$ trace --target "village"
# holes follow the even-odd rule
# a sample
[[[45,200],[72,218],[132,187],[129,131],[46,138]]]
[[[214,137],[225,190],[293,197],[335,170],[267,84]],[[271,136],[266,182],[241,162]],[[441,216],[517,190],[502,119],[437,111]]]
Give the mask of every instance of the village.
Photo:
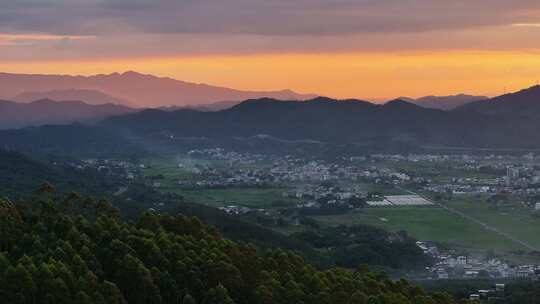
[[[220,149],[200,149],[163,161],[141,159],[137,160],[89,159],[72,165],[78,168],[92,168],[104,173],[119,176],[128,183],[143,182],[159,191],[173,191],[197,202],[200,193],[200,203],[207,203],[206,193],[234,192],[234,198],[223,197],[211,205],[230,215],[245,218],[281,231],[304,229],[310,225],[321,225],[329,215],[341,223],[340,217],[347,218],[368,217],[370,224],[392,227],[407,219],[407,212],[425,213],[427,219],[442,208],[454,208],[453,202],[463,200],[475,208],[474,204],[486,204],[502,217],[515,211],[533,221],[540,212],[540,157],[528,154],[520,156],[506,155],[386,155],[382,154],[326,159],[288,155],[283,156],[233,152]],[[509,261],[503,256],[479,255],[440,246],[436,234],[432,239],[421,238],[417,245],[436,262],[421,275],[429,280],[468,279],[488,278],[493,279],[538,279],[539,270],[537,252],[524,253],[531,256],[524,262]],[[259,193],[270,193],[260,199],[262,203],[250,203],[250,197]],[[391,218],[392,213],[399,210],[406,211],[401,218]],[[414,228],[404,224],[406,230]],[[450,212],[447,216],[449,220],[453,216]],[[485,230],[480,224],[479,231]],[[245,192],[251,194],[243,198]],[[466,214],[468,209],[460,210]]]
[[[473,155],[390,155],[378,154],[335,159],[331,161],[293,156],[277,156],[247,153],[229,152],[219,148],[188,151],[186,158],[180,158],[174,165],[178,171],[188,172],[185,176],[172,182],[181,190],[202,189],[246,188],[284,188],[282,197],[294,197],[300,199],[299,207],[308,208],[317,208],[324,204],[357,208],[359,199],[369,206],[380,207],[403,204],[389,201],[384,195],[406,195],[410,193],[395,191],[396,187],[409,189],[416,192],[429,193],[435,198],[451,195],[483,195],[496,199],[507,198],[518,199],[523,206],[534,212],[540,212],[540,157],[530,154],[520,156],[502,155],[477,156]],[[143,171],[151,166],[143,160],[88,159],[73,165],[79,168],[91,167],[108,174],[121,176],[128,181],[143,180],[156,188],[161,188],[165,178],[164,174],[146,175]],[[199,159],[211,160],[220,165],[200,164]],[[412,205],[429,205],[420,201]],[[357,204],[350,204],[351,198],[356,200]],[[431,168],[426,173],[425,167]]]
[[[482,257],[460,254],[453,250],[441,250],[437,245],[432,242],[417,241],[417,246],[421,248],[424,252],[435,259],[435,264],[427,269],[429,274],[428,279],[440,280],[451,279],[507,279],[511,278],[530,279],[538,279],[540,275],[540,266],[532,264],[526,265],[511,265],[493,257]]]

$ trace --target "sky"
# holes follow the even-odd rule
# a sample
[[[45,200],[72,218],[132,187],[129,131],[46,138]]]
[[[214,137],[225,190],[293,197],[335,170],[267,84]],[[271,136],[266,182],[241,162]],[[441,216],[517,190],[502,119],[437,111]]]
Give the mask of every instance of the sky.
[[[276,90],[288,88],[303,93],[315,93],[332,97],[383,100],[401,96],[447,95],[461,93],[493,96],[537,84],[540,74],[540,0],[296,0],[18,0],[0,2],[0,71],[16,73],[93,75],[131,70],[188,81],[249,90]]]

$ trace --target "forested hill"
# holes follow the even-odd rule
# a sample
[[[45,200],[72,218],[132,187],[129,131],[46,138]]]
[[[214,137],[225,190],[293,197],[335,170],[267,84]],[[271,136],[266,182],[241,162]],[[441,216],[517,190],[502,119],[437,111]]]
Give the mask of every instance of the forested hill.
[[[0,129],[7,129],[50,124],[67,124],[75,122],[94,122],[109,116],[126,114],[134,112],[138,110],[123,106],[112,104],[91,105],[80,101],[58,101],[47,99],[41,99],[26,103],[22,103],[0,100]]]
[[[22,151],[32,155],[55,155],[83,157],[101,157],[120,156],[124,157],[140,155],[145,152],[145,146],[134,144],[126,134],[120,134],[104,128],[79,124],[72,124],[70,125],[50,125],[38,127],[32,127],[15,130],[0,130],[0,148],[12,151]]]
[[[27,152],[77,156],[116,155],[130,156],[151,153],[161,154],[206,147],[220,147],[235,150],[246,150],[254,152],[291,153],[298,151],[334,155],[341,153],[413,152],[430,151],[434,148],[499,149],[540,149],[540,144],[536,139],[540,124],[540,87],[533,87],[522,91],[470,104],[450,111],[423,108],[403,100],[396,100],[380,105],[358,100],[335,100],[321,97],[303,102],[295,101],[281,101],[267,98],[247,100],[229,109],[215,112],[202,112],[191,110],[166,111],[154,109],[107,119],[96,126],[73,125],[36,127],[19,130],[0,130],[0,141],[4,147]]]
[[[325,268],[336,265],[348,268],[353,268],[360,264],[366,264],[382,267],[390,271],[413,270],[423,268],[432,262],[415,244],[415,240],[369,226],[353,227],[354,231],[346,233],[342,231],[324,231],[313,228],[310,233],[291,236],[286,236],[269,229],[227,214],[217,208],[186,202],[181,195],[161,193],[141,182],[129,182],[114,175],[105,174],[93,168],[79,169],[50,161],[34,159],[20,153],[0,151],[0,197],[5,197],[14,201],[25,201],[35,196],[35,192],[27,189],[40,189],[51,186],[55,197],[61,200],[67,196],[72,195],[88,205],[95,205],[108,198],[120,211],[125,219],[137,219],[141,212],[151,208],[162,212],[179,213],[199,218],[206,224],[214,226],[227,237],[234,240],[251,242],[263,248],[283,248],[296,251],[312,263]],[[332,243],[324,244],[325,251],[319,250],[321,238],[333,239]],[[121,194],[116,192],[122,188]],[[96,196],[99,200],[92,200]]]
[[[58,192],[68,193],[74,191],[87,195],[112,192],[120,186],[118,180],[111,178],[107,178],[101,173],[94,169],[76,169],[72,167],[43,160],[39,160],[31,158],[23,154],[16,152],[5,151],[0,149],[0,196],[6,196],[12,199],[16,199],[28,193],[28,189],[38,189],[42,184],[47,183],[53,184],[57,188]]]
[[[454,303],[448,296],[441,294],[428,295],[421,289],[402,280],[395,282],[361,268],[356,270],[334,269],[319,271],[291,252],[280,250],[259,251],[251,245],[233,242],[223,238],[213,229],[209,229],[194,218],[146,213],[135,223],[123,222],[115,209],[104,203],[92,211],[72,198],[59,203],[53,202],[46,189],[32,201],[16,205],[4,200],[0,202],[0,296],[5,303],[188,303],[219,304],[240,303],[304,303],[347,304],[366,303],[445,304]]]
[[[216,140],[226,138],[244,138],[266,136],[288,141],[309,141],[339,144],[357,144],[372,147],[376,145],[382,146],[399,143],[411,146],[437,146],[479,148],[540,148],[536,138],[537,131],[540,127],[540,87],[533,87],[522,91],[483,101],[475,102],[451,111],[446,111],[423,108],[403,100],[396,100],[380,105],[358,100],[337,100],[321,97],[303,102],[291,101],[280,101],[268,98],[248,100],[229,109],[209,113],[185,110],[171,112],[152,110],[107,119],[103,124],[107,128],[120,130],[144,138],[208,138]]]

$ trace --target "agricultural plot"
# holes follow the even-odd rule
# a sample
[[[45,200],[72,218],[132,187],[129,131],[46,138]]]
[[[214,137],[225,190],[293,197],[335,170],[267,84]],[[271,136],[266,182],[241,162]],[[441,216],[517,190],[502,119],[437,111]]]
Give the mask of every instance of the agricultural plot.
[[[536,260],[533,256],[516,253],[531,251],[522,245],[512,241],[505,237],[478,224],[436,205],[426,206],[397,206],[393,205],[382,208],[366,208],[362,212],[339,215],[319,216],[314,218],[322,224],[332,226],[362,224],[374,225],[392,231],[406,231],[412,236],[420,240],[431,240],[454,248],[465,249],[469,251],[482,252],[493,250],[511,261]],[[516,204],[500,208],[495,208],[480,198],[469,196],[460,196],[445,204],[449,207],[459,211],[532,246],[540,247],[540,219],[532,216],[530,210]]]
[[[381,207],[402,206],[421,206],[434,205],[431,202],[417,195],[390,195],[384,197],[383,201],[368,201],[367,204],[373,207]]]
[[[447,204],[449,207],[460,211],[502,231],[535,247],[540,249],[540,218],[534,217],[529,209],[514,204],[509,206],[496,208],[483,200],[468,196],[462,196],[455,198]]]
[[[485,250],[490,249],[507,251],[508,250],[520,250],[525,249],[520,246],[500,236],[493,232],[487,231],[480,226],[465,219],[459,217],[437,206],[428,206],[424,207],[414,206],[391,206],[384,208],[367,208],[360,212],[337,215],[319,216],[314,217],[320,224],[331,226],[364,224],[377,226],[392,231],[405,231],[410,235],[420,240],[429,240],[445,244],[452,247],[479,249]]]
[[[386,199],[394,205],[399,206],[417,206],[428,205],[432,205],[434,204],[420,196],[416,195],[394,195],[392,196],[386,196]]]
[[[293,198],[283,198],[282,193],[288,189],[282,188],[231,188],[227,189],[215,189],[174,191],[183,196],[184,196],[185,200],[191,202],[204,204],[216,207],[221,207],[231,205],[237,205],[252,208],[263,208],[284,207],[296,205],[299,201]]]
[[[393,204],[385,198],[386,199],[384,199],[380,201],[367,201],[366,204],[372,207],[382,207],[393,206]]]

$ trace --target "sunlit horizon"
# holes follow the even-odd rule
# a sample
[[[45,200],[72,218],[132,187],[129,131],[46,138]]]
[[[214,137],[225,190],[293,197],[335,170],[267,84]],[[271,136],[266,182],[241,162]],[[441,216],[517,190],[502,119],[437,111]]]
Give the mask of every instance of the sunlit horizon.
[[[0,71],[7,73],[89,75],[131,71],[163,77],[168,77],[187,82],[200,83],[242,90],[263,91],[290,89],[300,93],[311,93],[340,99],[355,98],[379,102],[403,96],[415,98],[430,95],[443,96],[461,94],[477,95],[490,97],[536,85],[538,77],[536,72],[540,67],[540,57],[533,51],[504,52],[496,51],[464,51],[437,51],[377,53],[297,54],[219,55],[204,56],[158,57],[115,59],[59,60],[0,63]]]

